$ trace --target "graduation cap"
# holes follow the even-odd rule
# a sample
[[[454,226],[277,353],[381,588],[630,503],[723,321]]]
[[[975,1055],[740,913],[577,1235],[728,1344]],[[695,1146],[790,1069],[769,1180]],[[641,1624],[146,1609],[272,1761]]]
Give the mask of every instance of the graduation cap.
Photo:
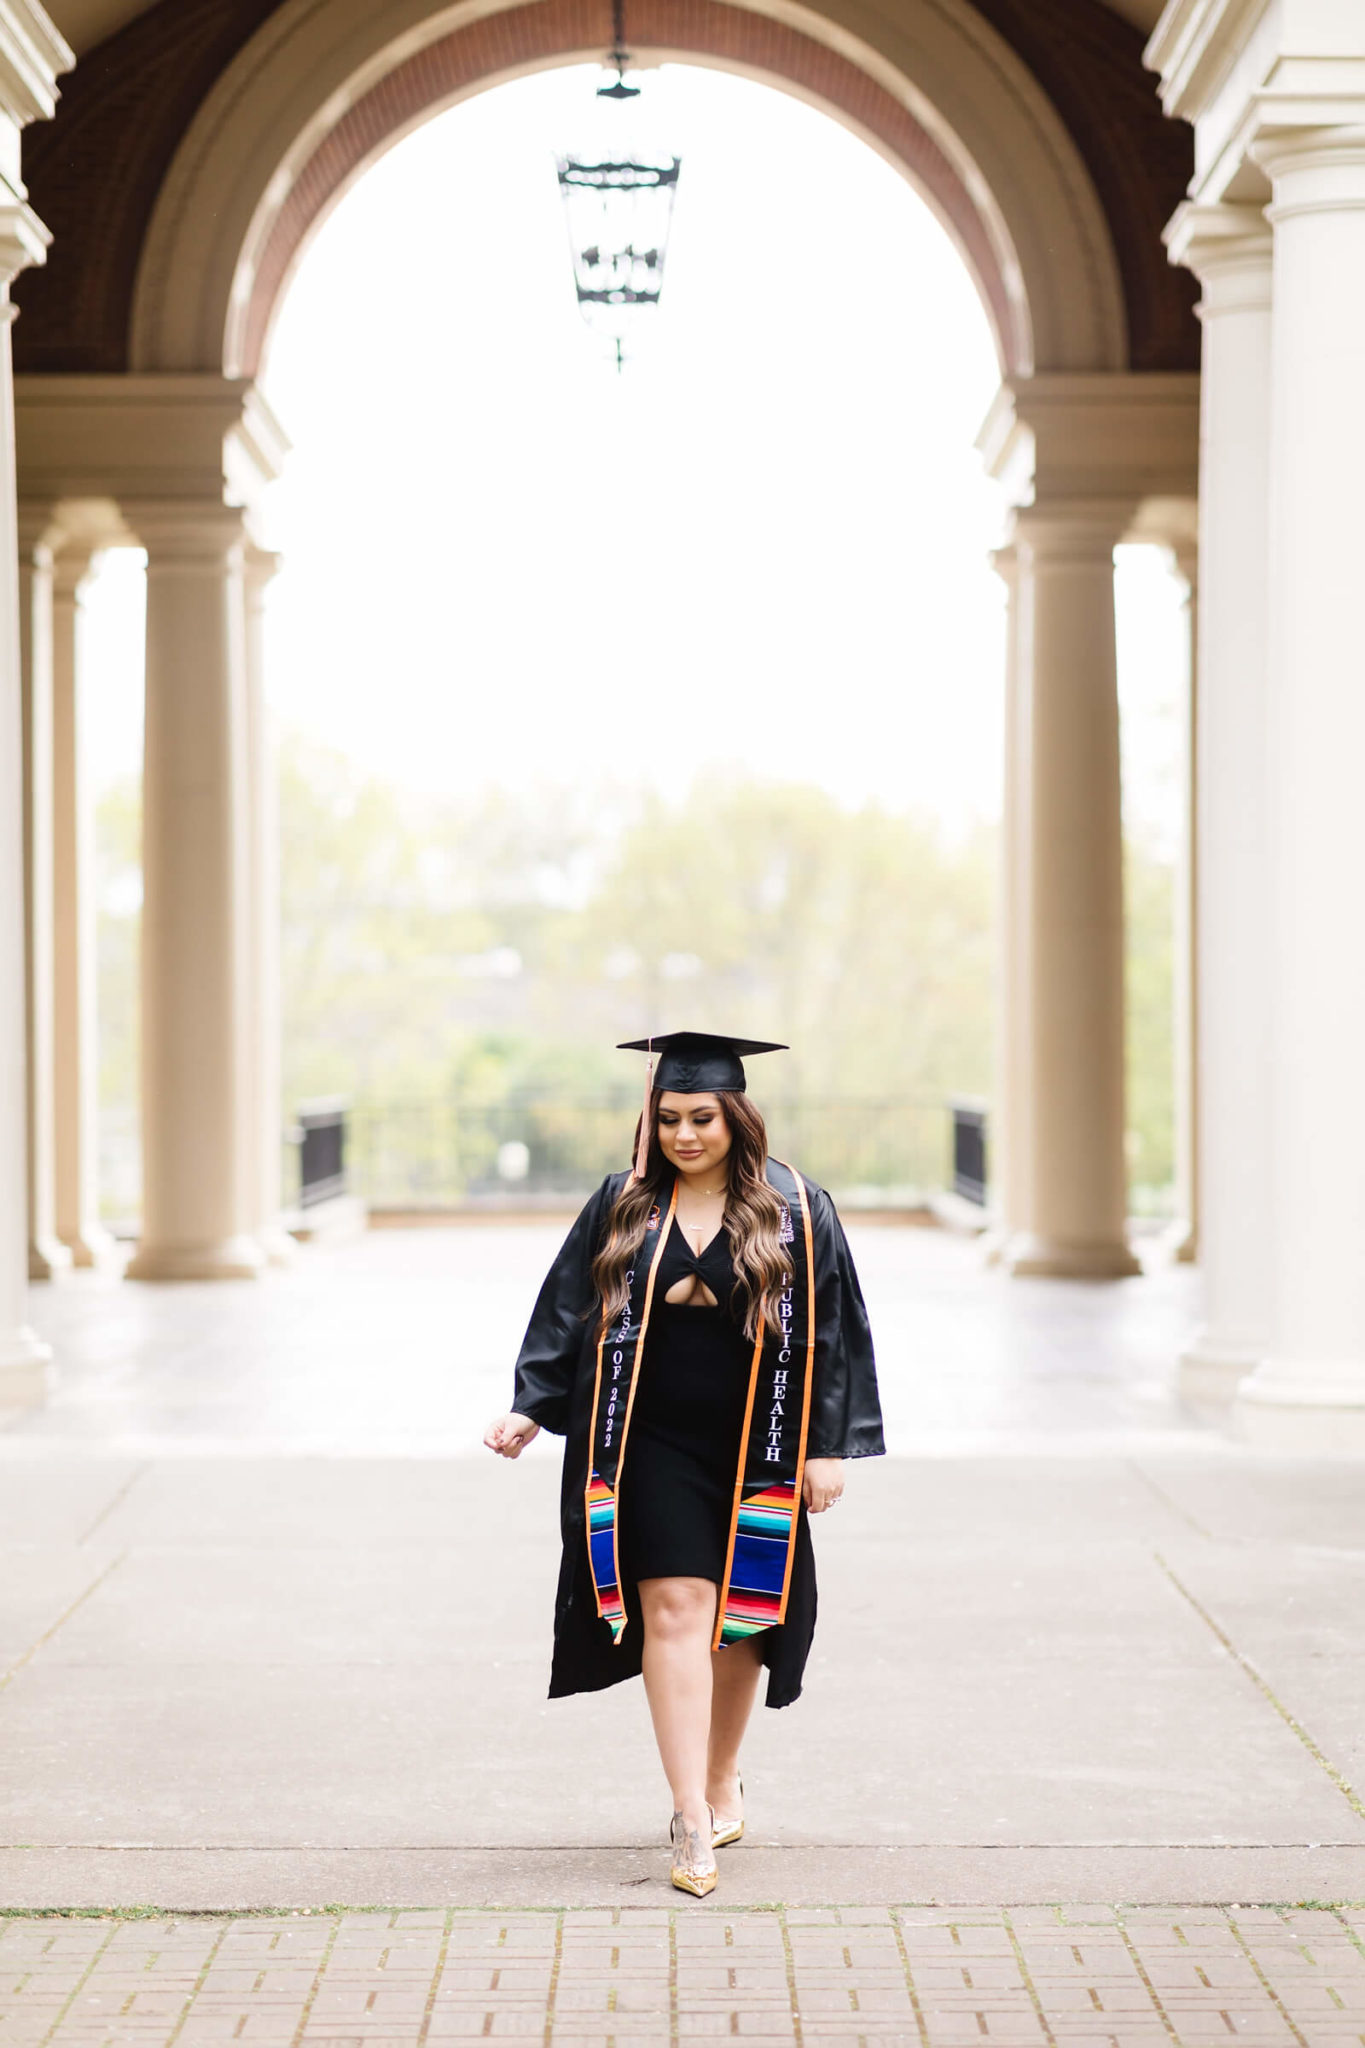
[[[643,1179],[649,1129],[651,1092],[654,1087],[683,1093],[744,1092],[746,1085],[742,1057],[788,1049],[784,1044],[700,1032],[684,1031],[620,1044],[617,1049],[645,1051],[650,1057],[645,1083],[644,1108],[635,1167],[636,1178]]]

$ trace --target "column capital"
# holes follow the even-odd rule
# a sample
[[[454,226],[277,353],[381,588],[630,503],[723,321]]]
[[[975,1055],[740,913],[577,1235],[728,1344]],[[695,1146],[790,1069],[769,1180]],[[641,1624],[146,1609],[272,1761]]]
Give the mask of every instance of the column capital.
[[[96,557],[110,547],[137,545],[135,538],[128,530],[117,506],[111,500],[66,500],[53,508],[50,541],[53,554],[54,588],[58,597],[75,596],[89,575]]]
[[[149,570],[179,566],[198,567],[224,563],[235,552],[242,553],[249,540],[245,511],[241,508],[198,499],[124,500],[121,508],[129,530],[147,551]]]
[[[1051,372],[1004,380],[975,441],[990,474],[1002,481],[1016,505],[1055,500],[1126,500],[1128,519],[1146,497],[1197,494],[1199,379],[1195,373]]]
[[[0,203],[0,290],[7,292],[9,286],[24,269],[45,263],[47,251],[52,239],[51,233],[26,201],[11,197]],[[10,322],[17,316],[17,308],[7,301],[3,317]]]
[[[74,68],[76,56],[41,7],[30,4],[30,0],[7,0],[0,32],[0,111],[19,127],[37,119],[50,119],[56,111],[56,79]]]
[[[1112,561],[1113,552],[1131,525],[1135,509],[1133,499],[1127,498],[1050,499],[1017,508],[1011,519],[1011,539],[1034,560]]]
[[[1011,537],[989,553],[988,558],[989,565],[1011,591],[1016,587],[1018,578],[1019,550],[1015,540]]]
[[[283,554],[264,547],[253,540],[247,539],[243,557],[243,563],[249,594],[255,594],[263,590],[279,571],[283,564]]]
[[[1202,204],[1187,200],[1176,212],[1163,235],[1171,263],[1190,269],[1203,287],[1199,317],[1223,311],[1264,310],[1271,305],[1273,244],[1272,226],[1262,206],[1250,204]]]
[[[78,600],[90,577],[95,559],[101,550],[97,543],[85,541],[74,546],[62,544],[54,553],[52,558],[54,599],[58,602]]]
[[[1250,146],[1250,156],[1272,181],[1274,197],[1265,214],[1272,223],[1303,214],[1356,210],[1365,207],[1365,105],[1359,121],[1322,126],[1264,128]]]
[[[60,539],[60,530],[56,522],[54,506],[20,498],[17,508],[17,540],[21,566],[51,568],[53,551]]]
[[[29,373],[15,379],[16,441],[20,486],[25,495],[61,500],[109,498],[120,504],[192,501],[219,506],[258,504],[266,486],[279,474],[289,445],[262,392],[252,381],[204,372],[107,373]]]

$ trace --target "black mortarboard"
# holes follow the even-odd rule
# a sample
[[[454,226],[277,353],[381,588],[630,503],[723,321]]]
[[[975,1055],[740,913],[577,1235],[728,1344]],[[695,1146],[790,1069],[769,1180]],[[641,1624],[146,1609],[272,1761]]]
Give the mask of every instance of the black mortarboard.
[[[650,1056],[644,1084],[644,1101],[634,1169],[636,1179],[645,1179],[649,1132],[652,1088],[683,1093],[708,1093],[722,1090],[744,1092],[746,1084],[741,1055],[753,1055],[789,1048],[779,1043],[736,1038],[709,1033],[684,1031],[620,1044],[617,1049],[646,1051]]]
[[[703,1032],[683,1031],[620,1045],[618,1049],[637,1050],[657,1055],[658,1064],[652,1078],[655,1088],[686,1093],[701,1093],[723,1090],[744,1092],[746,1084],[741,1057],[789,1048],[780,1043],[737,1038]]]

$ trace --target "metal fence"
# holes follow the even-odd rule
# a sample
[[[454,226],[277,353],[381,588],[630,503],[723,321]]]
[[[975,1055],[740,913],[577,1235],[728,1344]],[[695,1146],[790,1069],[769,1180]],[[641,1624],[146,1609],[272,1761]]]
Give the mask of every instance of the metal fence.
[[[298,1105],[294,1127],[283,1137],[283,1196],[288,1206],[303,1207],[343,1188],[375,1211],[426,1211],[559,1205],[585,1196],[605,1173],[628,1166],[639,1096],[568,1097],[527,1090],[489,1103],[458,1096]],[[955,1155],[953,1107],[935,1098],[775,1101],[765,1095],[763,1107],[772,1149],[836,1195],[844,1206],[913,1207],[953,1184],[962,1162]],[[102,1213],[111,1226],[135,1235],[141,1176],[136,1116],[122,1107],[101,1112]]]
[[[413,1210],[546,1203],[585,1195],[607,1172],[627,1166],[639,1097],[579,1099],[529,1091],[484,1104],[461,1098],[354,1102],[346,1115],[347,1187],[373,1210]],[[870,1101],[763,1102],[772,1150],[848,1201],[909,1207],[950,1182],[952,1131],[950,1112],[939,1100],[896,1098]]]
[[[988,1198],[987,1108],[981,1101],[960,1099],[949,1104],[952,1123],[952,1190],[962,1199],[979,1206],[984,1206]]]

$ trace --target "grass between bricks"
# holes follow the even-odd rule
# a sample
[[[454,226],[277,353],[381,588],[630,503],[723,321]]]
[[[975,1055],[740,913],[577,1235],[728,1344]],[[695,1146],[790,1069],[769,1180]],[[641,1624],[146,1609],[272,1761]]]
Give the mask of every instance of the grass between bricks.
[[[577,1909],[536,1905],[510,1907],[480,1906],[437,1908],[391,1901],[339,1903],[293,1909],[287,1905],[233,1908],[188,1908],[148,1903],[115,1906],[63,1907],[0,1906],[0,1920],[167,1919],[241,1920],[289,1917],[336,1917],[351,1913],[398,1913],[420,1911],[449,1911],[461,1914],[558,1914]],[[1132,1912],[1207,1910],[1210,1905],[1231,1915],[1243,1911],[1314,1911],[1330,1913],[1365,1910],[1365,1900],[1290,1899],[1286,1900],[1252,1900],[1228,1904],[1182,1900],[1113,1903],[1112,1910],[1121,1915]],[[831,1901],[789,1909],[782,1900],[734,1906],[669,1907],[669,1911],[738,1917],[785,1911],[842,1911],[847,1902]],[[1008,1911],[1020,1901],[968,1906],[950,1902],[899,1900],[886,1903],[889,1911],[933,1911],[961,1915],[975,1912]],[[1030,1901],[1029,1908],[1065,1913],[1069,1901]],[[867,1910],[865,1902],[847,1910]]]

